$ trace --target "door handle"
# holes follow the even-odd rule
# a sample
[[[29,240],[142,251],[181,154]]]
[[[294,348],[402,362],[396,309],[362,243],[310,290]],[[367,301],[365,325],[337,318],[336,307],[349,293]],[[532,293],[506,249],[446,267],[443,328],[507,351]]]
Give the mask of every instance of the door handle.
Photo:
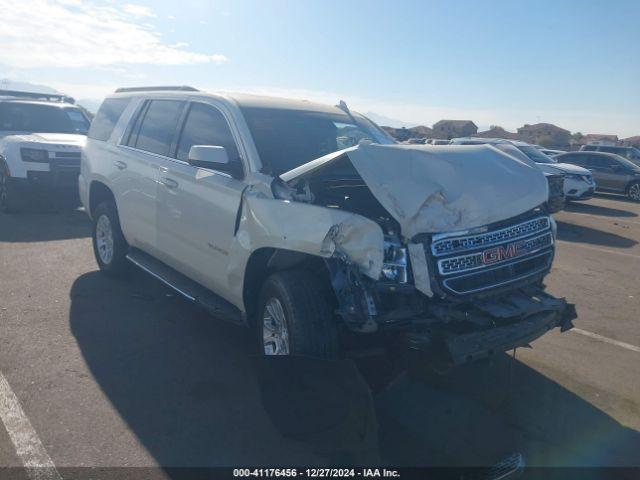
[[[117,160],[113,162],[114,166],[115,166],[120,170],[127,168],[127,164],[125,162],[118,160]]]
[[[178,187],[178,182],[170,178],[163,178],[159,181],[166,187],[172,189],[174,189]]]

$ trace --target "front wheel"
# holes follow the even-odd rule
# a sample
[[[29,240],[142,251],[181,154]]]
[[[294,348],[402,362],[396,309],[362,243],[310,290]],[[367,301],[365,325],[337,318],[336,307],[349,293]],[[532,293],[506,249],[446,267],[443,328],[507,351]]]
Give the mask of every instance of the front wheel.
[[[14,181],[7,173],[0,163],[0,212],[5,213],[14,213],[20,211],[22,204],[22,198],[19,197],[19,193],[15,187]]]
[[[337,327],[321,284],[311,273],[301,270],[290,270],[273,274],[267,279],[262,288],[257,313],[259,340],[263,354],[268,355],[301,355],[319,358],[335,358],[339,351]]]
[[[640,202],[640,182],[634,182],[628,187],[627,192],[627,196],[632,200],[638,202]]]
[[[126,258],[128,250],[128,245],[122,233],[116,208],[114,202],[103,202],[98,205],[93,215],[94,219],[92,233],[93,247],[96,260],[101,271],[106,274],[112,276],[120,276],[127,272],[129,268],[129,264]]]

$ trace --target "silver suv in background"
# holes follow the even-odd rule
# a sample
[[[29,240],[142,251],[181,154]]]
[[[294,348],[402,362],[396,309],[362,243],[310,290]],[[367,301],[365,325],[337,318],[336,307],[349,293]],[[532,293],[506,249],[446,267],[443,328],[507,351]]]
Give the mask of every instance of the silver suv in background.
[[[579,151],[599,152],[616,154],[625,158],[637,165],[640,166],[640,150],[634,147],[615,146],[607,145],[598,145],[591,144],[587,145],[583,145]]]
[[[23,207],[26,200],[36,191],[44,191],[65,192],[77,197],[77,181],[80,170],[81,149],[85,142],[90,122],[81,109],[74,105],[73,99],[64,95],[23,92],[0,90],[0,211],[7,212],[19,211]]]
[[[465,137],[451,140],[452,144],[462,145],[477,144],[491,144],[499,148],[504,145],[512,145],[523,154],[531,161],[536,163],[541,170],[547,174],[560,174],[564,176],[564,194],[567,200],[585,200],[591,198],[595,191],[596,185],[590,171],[586,169],[573,165],[559,162],[556,157],[551,157],[542,152],[539,148],[522,141],[494,138]]]
[[[589,169],[593,174],[598,186],[598,190],[624,194],[632,200],[640,202],[640,166],[619,155],[611,153],[584,151],[570,152],[559,155],[555,157],[558,161],[577,165]]]

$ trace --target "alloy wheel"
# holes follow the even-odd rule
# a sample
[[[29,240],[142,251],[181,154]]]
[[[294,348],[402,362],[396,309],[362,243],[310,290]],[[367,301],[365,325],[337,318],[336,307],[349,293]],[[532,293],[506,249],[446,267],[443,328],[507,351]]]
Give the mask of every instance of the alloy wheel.
[[[285,312],[279,299],[272,297],[266,302],[263,314],[262,326],[263,332],[263,346],[265,355],[289,355],[290,351],[288,326],[286,320]]]
[[[112,225],[110,219],[105,215],[101,215],[96,222],[96,244],[99,257],[102,262],[106,265],[110,264],[113,258],[114,246]]]

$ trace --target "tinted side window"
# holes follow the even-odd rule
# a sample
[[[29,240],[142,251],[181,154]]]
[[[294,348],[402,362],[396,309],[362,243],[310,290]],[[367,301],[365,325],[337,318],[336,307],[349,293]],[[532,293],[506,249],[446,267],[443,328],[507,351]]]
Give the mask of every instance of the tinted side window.
[[[200,103],[193,103],[190,107],[186,121],[184,125],[178,146],[177,158],[184,161],[187,161],[190,148],[194,145],[211,145],[222,146],[226,149],[230,162],[240,162],[238,151],[227,121],[219,110],[212,106]]]
[[[582,149],[582,150],[587,151],[596,151],[597,147],[595,146],[584,146]]]
[[[104,101],[100,107],[92,123],[88,133],[88,137],[96,140],[100,140],[104,141],[108,140],[123,112],[129,103],[131,99],[127,98],[111,98]]]
[[[152,100],[141,123],[139,131],[135,140],[135,148],[162,155],[167,156],[169,152],[175,133],[178,121],[184,102],[171,100]]]
[[[617,162],[614,161],[609,157],[605,155],[592,155],[590,156],[592,164],[597,167],[604,168],[609,167]]]
[[[560,162],[564,162],[573,164],[581,166],[589,164],[587,160],[587,155],[563,155],[555,158]]]
[[[621,149],[614,147],[610,147],[604,146],[600,148],[600,151],[610,153],[618,153],[622,150]]]

